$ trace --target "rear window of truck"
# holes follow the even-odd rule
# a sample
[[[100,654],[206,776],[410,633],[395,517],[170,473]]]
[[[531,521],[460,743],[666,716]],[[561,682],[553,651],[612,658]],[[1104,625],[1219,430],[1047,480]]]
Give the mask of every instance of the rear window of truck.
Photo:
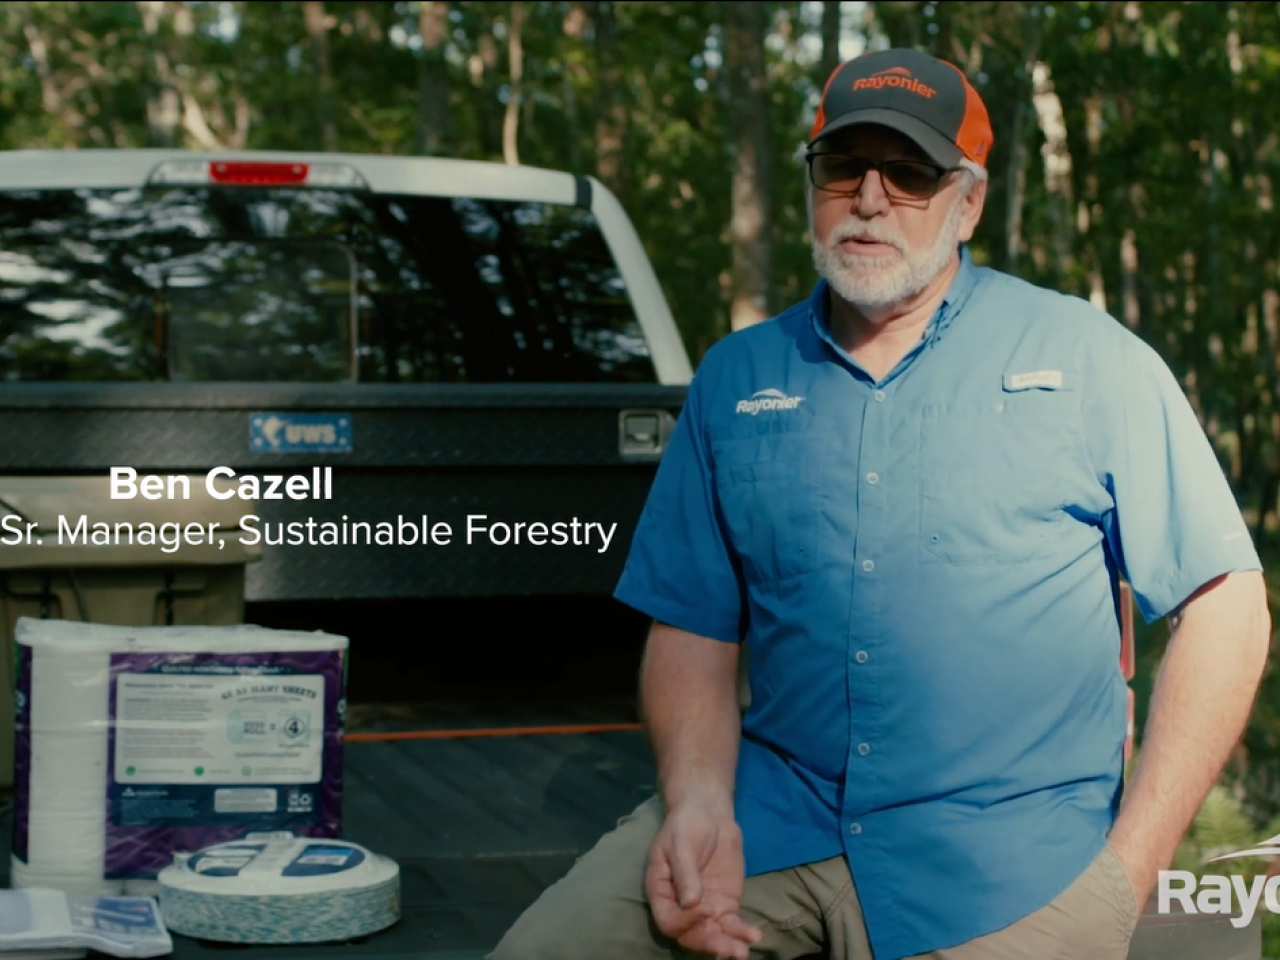
[[[154,187],[134,190],[47,190],[0,193],[0,369],[6,382],[229,381],[427,383],[568,382],[655,382],[651,353],[608,247],[590,211],[568,205],[384,194],[327,189]]]

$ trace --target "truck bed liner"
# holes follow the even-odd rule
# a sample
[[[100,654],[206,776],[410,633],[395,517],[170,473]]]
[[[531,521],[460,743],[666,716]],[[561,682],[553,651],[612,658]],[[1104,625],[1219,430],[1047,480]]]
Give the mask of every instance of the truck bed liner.
[[[401,867],[402,919],[393,928],[344,945],[246,946],[198,941],[175,934],[173,960],[480,960],[539,893],[566,873],[583,852],[653,791],[655,773],[648,745],[640,731],[551,735],[488,735],[347,742],[345,758],[344,838],[395,858]],[[1226,916],[1157,916],[1153,897],[1135,933],[1128,960],[1261,960],[1261,915],[1245,929],[1234,929]],[[0,885],[8,886],[10,817],[0,815]]]

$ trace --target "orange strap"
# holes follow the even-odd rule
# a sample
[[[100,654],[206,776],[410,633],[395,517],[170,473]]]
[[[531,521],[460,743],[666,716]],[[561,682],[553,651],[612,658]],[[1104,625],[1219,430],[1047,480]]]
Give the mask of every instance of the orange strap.
[[[620,724],[568,725],[553,726],[490,728],[468,729],[347,733],[343,739],[348,742],[374,742],[403,740],[448,739],[475,737],[567,735],[609,732],[631,732],[643,730],[642,725],[638,723]]]

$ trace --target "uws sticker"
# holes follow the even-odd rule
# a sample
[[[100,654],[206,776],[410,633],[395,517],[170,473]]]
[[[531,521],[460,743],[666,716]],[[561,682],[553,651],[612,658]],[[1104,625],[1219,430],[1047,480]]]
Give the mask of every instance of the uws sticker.
[[[737,414],[746,414],[754,416],[762,412],[788,410],[795,410],[805,398],[796,396],[788,396],[780,390],[770,388],[756,392],[748,399],[738,401],[735,409]]]

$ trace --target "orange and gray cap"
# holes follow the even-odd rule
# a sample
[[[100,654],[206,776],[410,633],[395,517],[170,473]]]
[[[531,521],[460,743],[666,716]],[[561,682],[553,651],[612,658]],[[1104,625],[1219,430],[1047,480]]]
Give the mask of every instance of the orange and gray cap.
[[[809,148],[832,133],[865,123],[889,127],[911,138],[935,163],[948,168],[967,167],[983,178],[994,138],[986,106],[960,69],[952,64],[912,49],[892,49],[865,54],[839,65],[827,80],[810,137]]]

